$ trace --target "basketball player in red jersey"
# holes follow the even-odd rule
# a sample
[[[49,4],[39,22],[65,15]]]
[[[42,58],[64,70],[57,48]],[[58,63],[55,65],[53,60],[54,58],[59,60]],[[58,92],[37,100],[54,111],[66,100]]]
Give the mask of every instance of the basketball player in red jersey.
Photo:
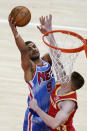
[[[71,75],[70,81],[67,83],[59,83],[57,82],[53,91],[52,92],[50,99],[50,103],[49,110],[48,114],[46,113],[38,107],[38,104],[36,100],[35,99],[31,100],[29,104],[30,104],[31,109],[33,109],[42,119],[50,128],[50,131],[75,131],[74,127],[73,126],[73,118],[76,111],[78,107],[77,103],[77,99],[76,90],[80,89],[84,84],[84,78],[77,72],[73,72]],[[51,25],[52,17],[51,15],[50,18],[46,17],[41,17],[40,20],[41,25],[42,26],[38,27],[42,33],[46,33],[44,32],[50,31],[51,28],[52,29]],[[54,37],[52,40],[52,37],[48,36],[51,43],[55,44]],[[66,73],[64,73],[64,69],[62,73],[61,71],[62,76],[64,74],[66,78],[68,81],[68,76],[66,76]],[[59,51],[58,55],[59,53],[58,57],[60,57],[61,53]],[[62,70],[63,68],[62,63],[60,63],[61,65]],[[47,26],[49,26],[49,29],[49,30],[47,30],[45,29],[48,29]],[[57,71],[57,67],[55,71],[56,73]]]
[[[42,119],[50,128],[50,131],[75,131],[74,127],[73,126],[73,118],[78,106],[77,103],[77,101],[76,90],[80,89],[84,83],[84,80],[82,76],[78,73],[77,72],[73,72],[71,76],[71,79],[69,87],[68,86],[66,87],[62,87],[61,84],[56,84],[55,88],[52,92],[50,99],[50,103],[49,110],[48,114],[47,114],[41,110],[38,106],[37,102],[34,98],[30,103],[30,105],[31,109],[32,109],[37,112],[37,113]]]

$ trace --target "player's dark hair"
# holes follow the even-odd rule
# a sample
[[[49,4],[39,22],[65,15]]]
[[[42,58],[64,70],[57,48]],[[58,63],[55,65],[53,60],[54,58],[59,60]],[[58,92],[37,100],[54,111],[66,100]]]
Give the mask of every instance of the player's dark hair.
[[[84,84],[84,78],[77,72],[73,72],[71,75],[71,81],[74,85],[76,89],[76,90],[81,88]]]
[[[34,42],[30,41],[26,41],[25,44],[27,45]]]

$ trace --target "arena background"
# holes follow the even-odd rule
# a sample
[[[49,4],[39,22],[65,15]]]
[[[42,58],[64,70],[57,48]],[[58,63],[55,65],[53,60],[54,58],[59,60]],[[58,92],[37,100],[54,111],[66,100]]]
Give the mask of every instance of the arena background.
[[[26,42],[26,40],[31,40],[35,42],[39,49],[41,54],[41,56],[48,51],[46,47],[43,43],[41,39],[41,35],[39,31],[37,30],[36,25],[39,24],[39,20],[38,20],[41,15],[45,15],[52,14],[53,16],[53,23],[54,27],[57,27],[54,29],[67,29],[71,31],[73,31],[80,34],[81,35],[85,38],[87,38],[87,0],[7,0],[8,1],[4,0],[0,1],[0,131],[22,131],[24,116],[27,105],[27,97],[29,92],[24,80],[24,74],[21,68],[20,53],[17,48],[15,44],[14,38],[10,29],[8,22],[8,16],[12,8],[16,6],[21,5],[25,6],[29,8],[32,14],[32,18],[30,24],[24,27],[20,28],[18,28],[20,34]],[[79,72],[83,75],[85,79],[85,83],[84,87],[77,92],[78,94],[78,106],[79,106],[78,110],[75,115],[74,120],[74,125],[76,129],[76,131],[86,131],[87,129],[87,113],[86,115],[87,109],[87,60],[85,57],[84,52],[81,52],[74,65],[74,70]]]

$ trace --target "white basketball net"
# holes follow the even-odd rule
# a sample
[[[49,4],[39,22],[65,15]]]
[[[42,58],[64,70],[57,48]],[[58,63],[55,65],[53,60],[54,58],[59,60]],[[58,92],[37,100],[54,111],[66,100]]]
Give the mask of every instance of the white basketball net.
[[[73,63],[74,63],[76,58],[78,55],[78,53],[64,53],[59,50],[56,50],[50,47],[49,48],[50,54],[52,61],[52,66],[55,73],[57,83],[59,80],[62,84],[66,82],[69,82],[73,67]],[[56,39],[56,44],[54,46],[61,48],[70,49],[76,48],[84,44],[83,43],[80,39],[77,39],[79,38],[73,36],[69,34],[65,34],[58,32],[59,33],[54,33],[55,41]],[[46,41],[50,44],[49,39],[50,38],[46,37],[48,40],[49,41],[45,40]]]

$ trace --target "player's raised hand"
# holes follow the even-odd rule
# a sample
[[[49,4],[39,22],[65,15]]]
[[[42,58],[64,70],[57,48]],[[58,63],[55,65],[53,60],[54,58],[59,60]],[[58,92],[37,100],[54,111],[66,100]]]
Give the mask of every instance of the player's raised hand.
[[[13,24],[13,18],[11,18],[10,14],[8,18],[8,19],[10,27],[11,27],[13,33],[17,33],[16,25],[15,21]]]
[[[41,16],[39,20],[40,20],[40,26],[37,26],[37,27],[43,35],[45,33],[52,30],[52,15],[50,15],[45,17]]]
[[[48,15],[50,16],[46,16],[45,23],[45,28],[48,30],[46,31],[51,31],[52,29],[52,15]]]
[[[39,20],[40,20],[40,25],[36,27],[40,30],[40,32],[43,34],[47,32],[45,28],[45,17],[41,16]]]

